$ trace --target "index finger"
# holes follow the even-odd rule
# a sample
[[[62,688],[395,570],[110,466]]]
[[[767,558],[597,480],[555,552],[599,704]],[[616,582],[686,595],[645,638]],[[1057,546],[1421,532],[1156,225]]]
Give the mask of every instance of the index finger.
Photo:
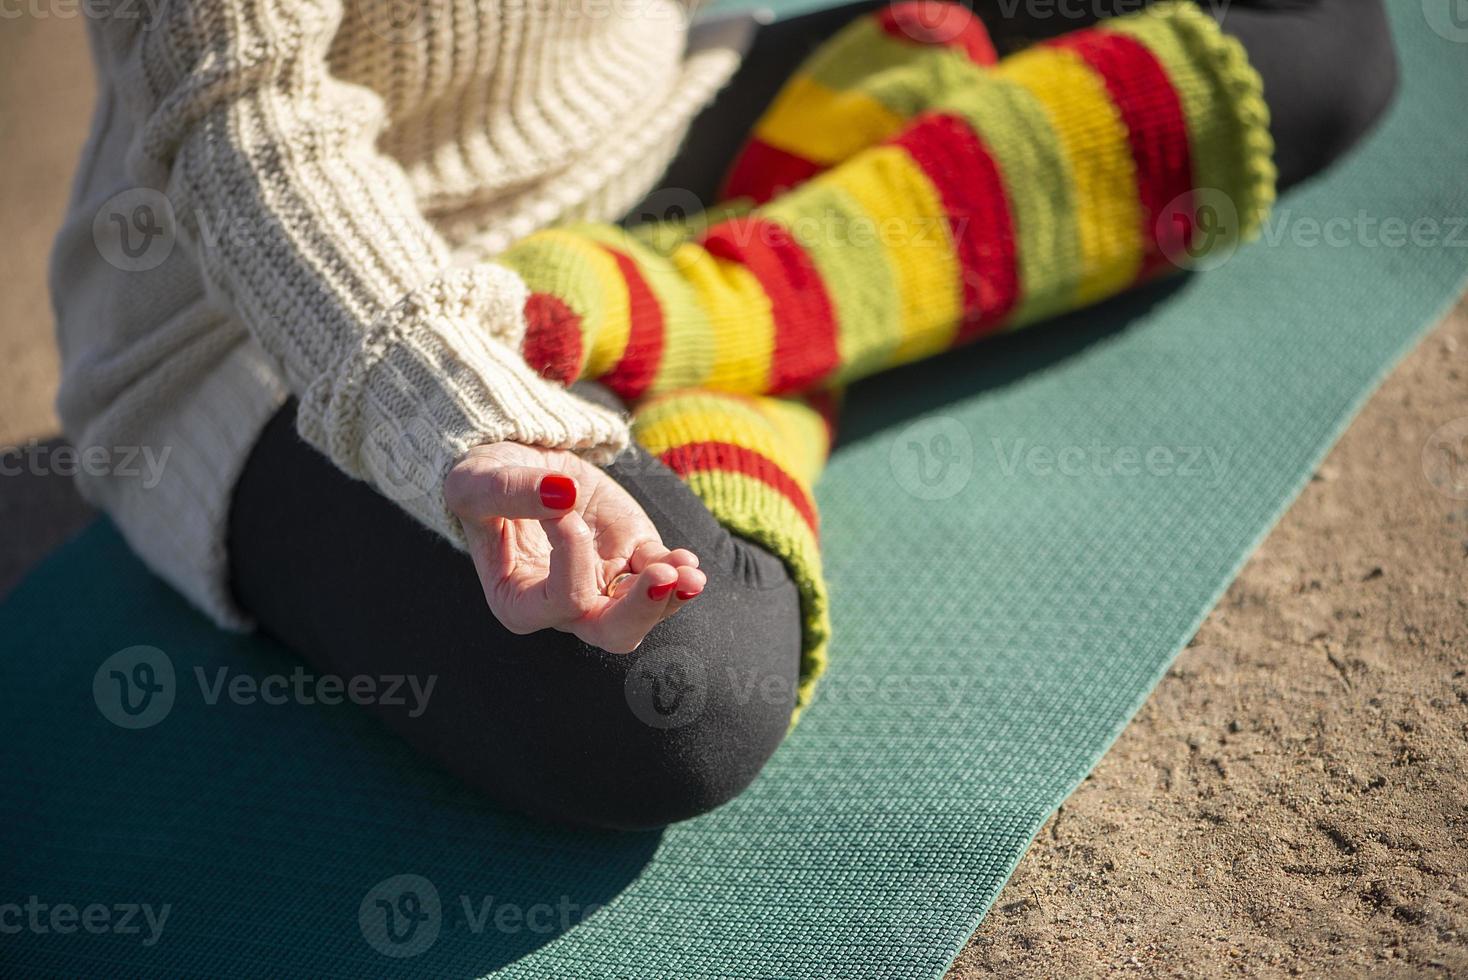
[[[484,521],[493,518],[550,520],[562,516],[575,506],[579,490],[576,481],[567,475],[543,468],[523,466],[496,466],[473,471],[471,478],[459,480],[445,489],[446,503],[462,519]]]

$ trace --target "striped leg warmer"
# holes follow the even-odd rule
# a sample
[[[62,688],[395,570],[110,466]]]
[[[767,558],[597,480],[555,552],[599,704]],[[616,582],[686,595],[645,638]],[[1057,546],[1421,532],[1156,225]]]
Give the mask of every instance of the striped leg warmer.
[[[802,596],[803,652],[796,716],[809,700],[816,681],[825,668],[830,629],[818,541],[818,518],[812,488],[829,451],[832,431],[822,410],[804,399],[738,395],[706,390],[691,390],[652,397],[637,407],[633,421],[633,438],[687,482],[717,520],[734,533],[755,542],[785,561]]]
[[[965,65],[992,66],[998,59],[984,24],[964,6],[939,0],[912,0],[891,5],[854,21],[807,58],[764,113],[728,172],[721,197],[762,204],[861,151],[900,132],[911,118],[927,107],[933,91],[961,83]]]
[[[637,406],[636,435],[687,477],[717,517],[786,558],[805,592],[809,617],[807,680],[824,660],[825,606],[808,491],[825,456],[827,439],[796,438],[817,430],[820,414],[798,400],[722,396],[790,396],[825,389],[1062,311],[1089,305],[1256,230],[1273,196],[1272,148],[1260,82],[1238,44],[1190,4],[1169,3],[1034,47],[986,68],[969,55],[930,57],[891,70],[927,85],[907,118],[860,131],[874,142],[841,160],[797,146],[815,167],[789,191],[740,216],[665,240],[608,226],[561,227],[528,237],[502,257],[531,287],[525,355],[541,373],[563,380],[595,377]],[[1238,218],[1224,229],[1191,221],[1197,198],[1226,203]],[[797,77],[780,100],[803,98],[830,99]],[[657,407],[659,425],[645,428],[643,414]],[[855,24],[832,43],[853,44]],[[676,424],[686,407],[699,424]]]

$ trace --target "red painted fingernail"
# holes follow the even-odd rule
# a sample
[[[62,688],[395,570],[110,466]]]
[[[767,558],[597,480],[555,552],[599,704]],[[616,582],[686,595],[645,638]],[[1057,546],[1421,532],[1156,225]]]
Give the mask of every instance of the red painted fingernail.
[[[689,600],[696,597],[701,594],[701,590],[696,590],[698,591],[686,592],[680,591],[676,593],[676,597],[681,600]]]
[[[570,508],[576,503],[576,486],[574,480],[561,475],[546,475],[541,481],[539,488],[540,497],[543,505],[549,509],[558,510],[565,510]]]
[[[677,583],[668,583],[664,585],[655,585],[650,587],[647,594],[652,601],[660,601],[666,598],[672,591]]]

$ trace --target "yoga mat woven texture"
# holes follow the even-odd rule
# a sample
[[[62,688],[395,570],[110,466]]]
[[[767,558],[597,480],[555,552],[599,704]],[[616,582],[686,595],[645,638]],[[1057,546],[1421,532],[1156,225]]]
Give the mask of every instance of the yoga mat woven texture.
[[[0,612],[0,730],[5,758],[0,813],[0,973],[280,975],[507,975],[533,977],[934,977],[952,960],[1045,819],[1105,750],[1374,384],[1459,292],[1468,263],[1468,151],[1460,115],[1468,96],[1468,37],[1434,4],[1392,3],[1406,73],[1401,98],[1384,130],[1342,168],[1285,198],[1265,237],[1214,272],[851,391],[844,445],[820,488],[836,635],[830,674],[815,704],[755,785],[729,807],[661,833],[615,835],[552,830],[495,810],[423,765],[354,706],[210,703],[194,674],[289,675],[296,661],[268,643],[219,634],[141,568],[106,524],[94,527],[47,562]],[[105,717],[106,658],[135,644],[158,648],[174,671],[172,708],[154,726],[128,731]],[[109,905],[104,931],[57,931],[49,907]],[[1433,221],[1439,243],[1394,243],[1382,220]],[[115,929],[129,902],[169,913],[156,937],[139,914]],[[1312,243],[1310,221],[1346,217],[1345,236]]]

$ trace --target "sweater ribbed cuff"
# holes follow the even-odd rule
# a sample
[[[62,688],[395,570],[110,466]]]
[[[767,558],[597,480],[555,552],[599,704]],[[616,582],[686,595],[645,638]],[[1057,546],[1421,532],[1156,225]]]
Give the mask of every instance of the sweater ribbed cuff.
[[[451,468],[473,446],[503,441],[574,451],[599,464],[613,459],[628,444],[627,422],[618,414],[593,404],[532,372],[519,352],[491,334],[488,324],[520,321],[525,289],[506,269],[479,270],[479,276],[499,280],[489,289],[472,277],[451,273],[414,292],[373,324],[353,353],[313,383],[302,396],[297,424],[302,437],[325,452],[344,472],[366,481],[428,527],[463,548],[463,530],[443,501],[442,482]]]

